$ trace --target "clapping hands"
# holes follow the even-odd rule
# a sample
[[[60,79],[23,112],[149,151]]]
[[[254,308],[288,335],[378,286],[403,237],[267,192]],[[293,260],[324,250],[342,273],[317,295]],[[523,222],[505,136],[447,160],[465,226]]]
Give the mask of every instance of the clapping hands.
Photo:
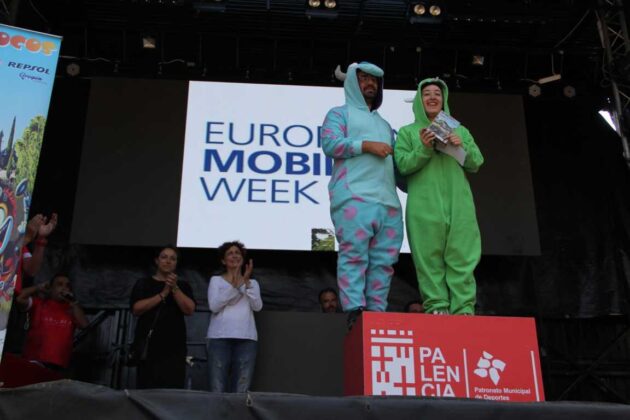
[[[58,219],[57,213],[53,213],[49,219],[45,216],[41,214],[37,214],[30,219],[28,223],[26,228],[25,239],[25,243],[31,242],[38,237],[43,239],[48,237],[55,229],[57,225]]]
[[[240,287],[244,284],[246,288],[250,288],[251,286],[250,278],[253,270],[253,260],[250,259],[245,266],[244,272],[241,265],[235,273],[228,273],[228,279],[232,286],[236,288]]]
[[[39,226],[38,231],[38,236],[42,238],[48,237],[55,229],[58,221],[58,217],[57,213],[52,213],[52,214],[49,220],[45,216],[37,215],[42,217],[42,222]]]
[[[168,273],[165,280],[166,285],[172,289],[176,289],[178,286],[177,287],[178,276],[174,273]]]

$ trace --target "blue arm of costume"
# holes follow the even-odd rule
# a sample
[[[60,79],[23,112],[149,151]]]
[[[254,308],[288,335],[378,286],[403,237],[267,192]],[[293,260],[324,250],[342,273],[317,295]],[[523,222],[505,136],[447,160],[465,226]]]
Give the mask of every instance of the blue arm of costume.
[[[402,175],[406,176],[414,173],[424,168],[433,156],[435,152],[432,148],[425,147],[420,140],[419,133],[415,133],[408,129],[403,128],[399,131],[395,145],[394,156],[398,169]]]
[[[466,152],[466,158],[464,162],[464,168],[467,172],[476,173],[481,165],[484,163],[484,159],[478,147],[475,142],[473,137],[467,129],[464,129],[464,131],[462,134],[462,141],[463,147]]]
[[[341,108],[333,108],[328,113],[322,126],[322,146],[323,150],[326,155],[335,159],[347,159],[362,154],[362,146],[363,140],[351,137],[347,137],[347,119]]]

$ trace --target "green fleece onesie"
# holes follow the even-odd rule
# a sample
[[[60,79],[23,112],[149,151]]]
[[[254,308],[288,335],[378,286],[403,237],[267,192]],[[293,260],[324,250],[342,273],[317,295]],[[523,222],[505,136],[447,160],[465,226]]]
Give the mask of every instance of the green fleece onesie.
[[[394,157],[399,170],[407,179],[408,193],[406,208],[406,228],[426,313],[474,314],[476,287],[473,272],[481,257],[481,243],[472,194],[465,172],[476,172],[483,163],[483,157],[472,136],[466,128],[460,125],[454,132],[461,138],[463,147],[467,153],[463,169],[454,158],[423,145],[420,138],[420,130],[429,126],[430,122],[426,114],[422,100],[422,88],[428,84],[437,84],[442,90],[444,112],[450,115],[448,104],[448,87],[441,79],[424,79],[419,85],[413,104],[415,122],[400,129],[395,146]]]

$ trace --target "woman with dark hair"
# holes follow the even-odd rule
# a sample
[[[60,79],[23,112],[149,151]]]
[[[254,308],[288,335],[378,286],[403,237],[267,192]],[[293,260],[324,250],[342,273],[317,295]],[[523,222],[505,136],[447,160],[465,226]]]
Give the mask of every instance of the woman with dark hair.
[[[213,276],[210,280],[208,291],[208,303],[212,314],[207,335],[209,390],[213,392],[245,392],[249,390],[254,370],[257,350],[257,333],[253,311],[261,311],[262,303],[259,286],[256,280],[250,278],[253,268],[253,261],[249,260],[245,266],[246,250],[243,244],[237,241],[223,243],[219,248],[218,253],[225,272],[219,276]]]
[[[168,246],[161,248],[155,260],[157,269],[154,275],[137,281],[132,291],[130,301],[133,314],[139,318],[136,326],[134,344],[135,350],[141,354],[146,342],[146,358],[138,361],[137,374],[137,388],[183,388],[185,380],[185,360],[187,353],[185,316],[193,315],[196,305],[190,285],[179,278],[175,271],[178,259],[178,253],[176,248]]]
[[[447,146],[438,147],[441,142],[429,128],[440,112],[451,115],[448,103],[449,92],[446,83],[438,78],[430,78],[420,82],[413,103],[415,122],[399,129],[394,155],[399,172],[407,179],[408,191],[405,222],[425,312],[433,314],[455,314],[474,315],[476,296],[476,287],[474,271],[481,258],[481,241],[473,197],[467,175],[478,171],[484,159],[471,133],[461,124],[444,139],[450,148],[464,150],[465,158],[462,164],[448,154],[440,152]]]

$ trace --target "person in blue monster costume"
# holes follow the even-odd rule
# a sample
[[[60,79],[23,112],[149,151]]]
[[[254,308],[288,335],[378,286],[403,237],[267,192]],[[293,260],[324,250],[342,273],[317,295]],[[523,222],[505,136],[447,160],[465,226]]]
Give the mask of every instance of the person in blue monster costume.
[[[401,205],[397,195],[394,174],[393,148],[394,142],[392,127],[377,113],[383,98],[383,70],[371,63],[352,63],[348,68],[344,81],[345,105],[333,108],[327,114],[322,127],[322,146],[324,153],[335,160],[329,184],[330,210],[339,247],[337,269],[337,278],[342,309],[349,314],[350,327],[361,311],[385,311],[393,270],[392,266],[398,259],[403,233]],[[343,73],[337,71],[338,77],[343,78]]]

